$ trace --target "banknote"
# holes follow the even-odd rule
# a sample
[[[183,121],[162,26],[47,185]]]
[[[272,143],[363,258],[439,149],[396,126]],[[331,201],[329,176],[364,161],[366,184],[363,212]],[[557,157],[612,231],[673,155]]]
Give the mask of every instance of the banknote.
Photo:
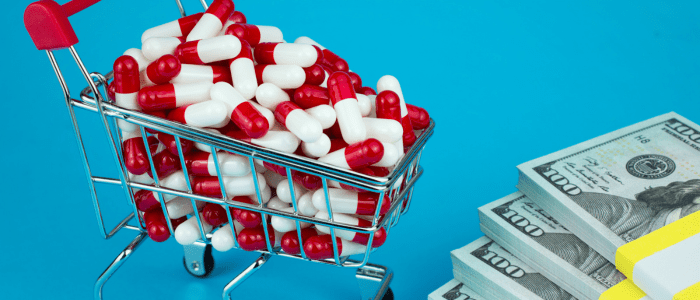
[[[512,253],[521,258],[525,262],[579,299],[598,299],[603,292],[618,283],[626,279],[624,275],[616,270],[615,266],[570,232],[555,219],[520,192],[516,192],[479,208],[479,217],[484,233]]]
[[[453,279],[448,282],[430,294],[428,296],[428,300],[486,300],[486,298],[481,297],[472,290],[468,288],[468,286],[461,282],[455,279]]]
[[[484,295],[492,295],[499,299],[556,300],[571,300],[576,299],[570,294],[490,239],[484,236],[465,246],[451,252],[455,278],[467,284],[471,283],[470,286],[476,293]]]
[[[668,113],[596,138],[580,144],[517,166],[520,172],[518,188],[532,200],[609,261],[614,263],[617,248],[694,212],[700,210],[700,126],[675,113]]]

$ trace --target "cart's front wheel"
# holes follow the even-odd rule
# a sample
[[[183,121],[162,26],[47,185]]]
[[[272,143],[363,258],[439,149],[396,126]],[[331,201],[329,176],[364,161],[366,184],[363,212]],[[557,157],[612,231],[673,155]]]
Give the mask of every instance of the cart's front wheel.
[[[390,289],[392,288],[388,288],[382,299],[383,300],[394,300],[394,295],[392,290]]]
[[[200,259],[188,259],[187,252],[183,259],[183,264],[187,272],[191,275],[195,277],[202,278],[207,277],[213,271],[214,267],[214,259],[212,253],[212,246],[208,244],[205,247]]]

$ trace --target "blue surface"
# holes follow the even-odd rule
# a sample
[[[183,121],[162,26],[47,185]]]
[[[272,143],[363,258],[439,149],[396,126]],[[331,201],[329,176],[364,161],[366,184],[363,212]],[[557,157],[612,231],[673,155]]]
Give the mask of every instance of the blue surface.
[[[700,2],[636,1],[632,4],[590,0],[583,4],[548,1],[384,1],[236,1],[236,8],[244,12],[250,23],[281,27],[288,42],[303,34],[311,37],[340,54],[372,87],[379,77],[388,73],[400,78],[407,102],[426,108],[439,125],[423,156],[424,177],[418,182],[410,211],[370,261],[391,267],[395,273],[392,287],[398,299],[422,299],[453,276],[448,252],[480,237],[476,208],[516,190],[516,165],[613,130],[672,110],[700,123],[700,38]],[[10,1],[2,25],[4,32],[2,83],[4,98],[2,125],[2,205],[0,257],[0,299],[90,299],[94,280],[133,237],[129,231],[106,241],[100,238],[78,151],[60,89],[45,53],[36,50],[23,27],[21,16],[29,1]],[[215,253],[217,268],[210,279],[194,279],[181,267],[182,248],[172,240],[160,245],[148,240],[105,287],[105,299],[219,299],[222,287],[254,259],[257,255],[238,251]],[[108,72],[114,59],[129,47],[139,47],[142,30],[175,19],[179,13],[173,1],[107,0],[71,18],[81,42],[76,47],[91,71]],[[359,299],[353,271],[281,258],[274,258],[235,292],[236,299]],[[67,51],[61,51],[59,61],[74,92],[86,86]],[[106,149],[97,121],[82,113],[91,148]],[[103,152],[94,159],[99,174],[110,174],[112,161],[109,152]],[[195,12],[199,1],[189,0],[189,12]],[[125,210],[121,201],[114,207]]]

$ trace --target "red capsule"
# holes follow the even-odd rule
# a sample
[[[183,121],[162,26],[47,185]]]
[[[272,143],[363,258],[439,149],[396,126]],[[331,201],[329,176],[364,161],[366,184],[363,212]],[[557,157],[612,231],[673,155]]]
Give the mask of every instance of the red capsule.
[[[139,211],[145,212],[156,208],[160,209],[160,203],[155,197],[152,191],[146,190],[140,190],[134,194],[134,201],[136,206]]]
[[[428,127],[430,122],[430,117],[427,111],[420,107],[410,104],[406,104],[408,112],[408,116],[411,120],[412,128],[416,130],[420,130],[424,129]]]
[[[352,72],[347,72],[351,79],[351,81],[355,91],[358,92],[361,90],[362,86],[362,80],[360,76],[356,73]]]
[[[165,84],[167,83],[180,73],[181,67],[180,61],[173,55],[168,54],[161,57],[156,60],[148,65],[145,73],[148,80],[154,84]]]
[[[367,140],[350,145],[345,148],[344,157],[348,165],[352,169],[359,169],[371,165],[380,161],[384,153],[382,143],[375,139],[367,139]]]
[[[373,95],[377,95],[376,91],[370,87],[361,87],[358,92],[360,93],[368,96]]]
[[[288,43],[260,43],[255,48],[254,54],[257,64],[297,65],[303,67],[309,67],[316,63],[320,63],[323,57],[323,55],[319,48],[315,46],[306,44]]]
[[[113,83],[115,87],[115,92],[119,94],[126,94],[138,92],[140,88],[140,81],[137,61],[133,57],[126,55],[118,57],[115,61],[113,68],[114,72],[114,79]]]
[[[298,235],[296,230],[285,233],[282,237],[281,242],[281,246],[282,250],[289,254],[300,254],[300,246],[311,237],[319,235],[318,234],[314,227],[309,227],[301,230],[302,243],[299,243]]]
[[[230,206],[230,210],[233,218],[246,228],[252,228],[256,227],[262,223],[262,217],[260,213],[248,210],[231,207]],[[253,200],[246,196],[236,196],[231,200],[238,202],[250,204],[256,204]]]
[[[181,170],[181,165],[180,161],[179,156],[173,154],[168,151],[161,151],[153,156],[153,161],[157,176],[162,179],[175,172]],[[153,177],[150,167],[147,171],[149,176]]]
[[[247,23],[247,20],[245,16],[242,12],[238,11],[234,11],[232,15],[230,16],[228,20],[237,23]]]
[[[295,170],[292,170],[292,178],[294,182],[300,185],[309,190],[314,190],[319,189],[323,187],[322,179],[318,176],[310,174]]]
[[[331,51],[327,49],[325,49],[321,52],[323,52],[324,60],[324,64],[325,64],[330,67],[333,71],[340,71],[344,72],[349,71],[349,67],[347,61],[341,58],[337,55]]]
[[[216,227],[229,221],[225,209],[220,205],[212,203],[207,203],[202,210],[202,214],[203,218],[206,222],[214,227]]]
[[[264,237],[265,235],[264,229],[262,225],[254,228],[246,228],[241,231],[238,235],[238,241],[239,245],[243,250],[250,251],[260,250],[267,249],[267,245]],[[275,237],[275,233],[272,227],[268,224],[268,236],[270,243],[274,246]]]
[[[165,146],[168,152],[179,157],[176,140],[174,136],[169,134],[163,133],[158,133],[157,136],[158,140]],[[191,151],[194,146],[194,142],[186,139],[180,138],[180,143],[183,155],[187,154]]]
[[[135,175],[140,175],[145,173],[150,167],[147,152],[141,136],[137,136],[125,140],[122,144],[122,150],[124,158],[125,166],[129,172]],[[156,138],[152,136],[148,138],[150,149],[152,152],[156,150],[158,145],[158,142]]]
[[[295,103],[304,109],[315,107],[319,105],[328,105],[330,102],[330,96],[327,89],[316,85],[305,84],[295,90],[292,98],[294,103]]]
[[[272,171],[278,174],[283,176],[287,176],[286,170],[284,167],[274,164],[267,162],[263,162],[263,166],[267,169]]]
[[[306,68],[303,68],[306,75],[305,85],[306,84],[319,86],[317,85],[320,85],[325,81],[326,77],[326,73],[323,67],[319,64],[315,64],[311,66]]]

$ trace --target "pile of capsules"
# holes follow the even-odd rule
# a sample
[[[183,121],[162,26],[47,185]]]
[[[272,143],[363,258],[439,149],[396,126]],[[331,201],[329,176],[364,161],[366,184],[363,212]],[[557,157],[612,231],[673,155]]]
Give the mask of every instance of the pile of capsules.
[[[113,65],[114,79],[108,87],[108,93],[118,106],[146,113],[282,152],[317,159],[323,163],[373,176],[385,177],[415,141],[417,133],[429,126],[430,118],[426,110],[405,103],[399,83],[393,76],[384,76],[377,83],[378,95],[372,87],[363,86],[360,76],[350,70],[346,61],[307,37],[300,37],[293,43],[286,43],[279,28],[247,24],[245,16],[234,8],[232,0],[215,0],[205,12],[192,15],[146,30],[142,36],[142,49],[128,49]],[[150,152],[161,187],[184,191],[188,189],[180,158],[182,152],[194,194],[211,197],[222,197],[215,159],[211,147],[180,138],[180,146],[172,135],[148,129],[147,146],[137,125],[119,119],[125,165],[132,181],[148,184],[154,183],[146,146]],[[252,172],[246,157],[218,150],[216,155],[226,195],[235,202],[259,205],[255,183],[257,179],[261,199],[267,208],[294,213],[291,203],[295,200],[299,215],[329,220],[322,178],[297,171],[292,172],[294,193],[290,189],[285,168],[260,160],[262,173]],[[162,193],[177,242],[186,246],[201,238],[200,222],[205,233],[213,232],[211,242],[215,249],[225,252],[234,246],[233,229],[241,249],[252,251],[267,248],[261,213],[234,208],[229,211],[234,220],[234,227],[229,224],[226,209],[218,204],[196,201],[198,217],[190,199]],[[270,244],[290,254],[299,254],[302,248],[309,259],[321,259],[334,257],[329,228],[301,222],[302,232],[298,235],[295,220],[272,215],[267,223]],[[378,208],[381,216],[391,207],[390,198],[330,180],[328,194],[335,222],[368,227]],[[135,204],[143,216],[150,237],[157,242],[168,240],[170,234],[157,192],[137,189],[134,194]],[[339,254],[343,256],[364,252],[370,242],[368,234],[335,229]],[[376,248],[384,243],[387,234],[383,227],[374,234],[371,245]]]

